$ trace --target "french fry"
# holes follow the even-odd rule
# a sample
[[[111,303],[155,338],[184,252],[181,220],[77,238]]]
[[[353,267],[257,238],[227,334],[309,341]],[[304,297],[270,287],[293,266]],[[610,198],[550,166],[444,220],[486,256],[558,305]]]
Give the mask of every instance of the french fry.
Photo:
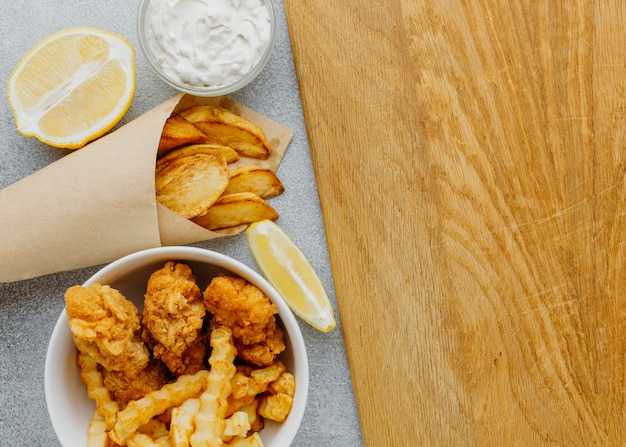
[[[248,392],[254,392],[256,395],[266,391],[273,382],[279,379],[282,373],[286,371],[286,367],[280,360],[276,360],[274,363],[264,368],[256,369],[249,374],[252,380],[252,389]]]
[[[92,419],[88,427],[87,447],[107,447],[109,438],[108,439],[107,425],[103,417],[96,410],[93,414]]]
[[[224,445],[231,447],[264,447],[260,436],[257,431],[248,437],[244,438],[237,437]]]
[[[206,134],[210,142],[222,144],[231,147],[243,156],[259,159],[267,159],[271,153],[271,148],[262,128],[243,117],[227,109],[217,106],[197,105],[185,110],[179,114],[192,123]]]
[[[165,435],[155,439],[155,441],[159,446],[160,447],[171,447],[171,443],[169,437],[169,435]]]
[[[221,437],[223,441],[229,440],[236,436],[241,437],[245,437],[248,431],[251,427],[248,417],[248,413],[244,411],[239,411],[234,413],[230,416],[225,419],[225,425]]]
[[[169,209],[186,218],[191,218],[204,214],[210,206],[214,204],[227,186],[229,181],[229,175],[224,158],[219,154],[198,154],[176,158],[164,165],[161,170],[157,169],[155,182],[157,200]]]
[[[228,408],[226,414],[228,417],[236,412],[241,410],[249,405],[253,404],[255,400],[255,396],[251,396],[245,395],[239,398],[234,398],[232,395],[228,397]]]
[[[157,158],[163,155],[171,150],[185,145],[201,143],[205,143],[208,139],[207,135],[194,125],[184,118],[177,114],[172,114],[166,121],[163,128],[157,151]]]
[[[267,391],[273,382],[278,381],[286,369],[285,365],[277,359],[274,363],[264,368],[250,370],[246,368],[240,368],[231,380],[232,392],[228,399],[229,406],[227,412],[228,416],[252,404],[258,395]]]
[[[259,399],[254,399],[251,403],[244,406],[239,409],[239,411],[247,412],[248,416],[248,420],[251,426],[251,431],[258,432],[263,429],[264,425],[263,418],[259,416],[257,410],[259,402]]]
[[[239,225],[251,223],[266,219],[272,220],[276,220],[279,216],[277,211],[260,197],[253,193],[247,192],[222,195],[204,214],[191,219],[196,224],[210,230],[215,230],[232,227]]]
[[[237,399],[248,396],[247,390],[248,391],[251,382],[250,373],[252,372],[253,368],[247,365],[237,365],[237,370],[231,381],[232,390],[230,395],[233,399]]]
[[[237,391],[237,398],[253,397],[268,390],[272,383],[278,380],[286,369],[285,365],[280,360],[276,360],[273,364],[263,368],[255,369],[250,372],[249,379],[246,383],[239,387]]]
[[[248,417],[251,427],[250,431],[255,431],[257,432],[263,429],[264,425],[264,420],[258,413],[259,398],[255,396],[247,396],[237,399],[233,399],[231,394],[228,400],[229,406],[227,412],[227,416],[243,411],[248,413]]]
[[[231,391],[231,380],[236,371],[233,363],[236,356],[236,350],[232,341],[232,333],[230,329],[222,327],[211,330],[210,339],[210,344],[213,349],[209,358],[210,369],[206,388],[200,396],[200,409],[195,418],[195,431],[191,436],[191,446],[196,447],[210,447],[223,445],[221,438],[225,425],[225,417],[228,406],[227,398]]]
[[[165,423],[157,418],[152,418],[145,424],[138,428],[138,432],[146,435],[156,440],[157,439],[169,435],[169,432]]]
[[[112,398],[110,391],[105,387],[103,375],[100,371],[97,363],[92,357],[80,351],[77,355],[77,364],[80,369],[80,376],[82,381],[86,384],[88,397],[95,401],[96,407],[96,411],[103,419],[105,423],[105,427],[108,431],[113,427],[117,413],[119,409],[119,405]]]
[[[274,171],[270,169],[259,167],[255,165],[247,165],[229,171],[230,176],[230,180],[224,194],[230,194],[244,192],[251,192],[264,199],[272,198],[281,194],[284,192],[284,186]]]
[[[295,395],[295,390],[296,386],[295,382],[295,378],[293,374],[287,371],[284,371],[277,380],[269,384],[268,391],[273,394],[277,394],[279,393],[286,394],[292,397]]]
[[[190,447],[190,439],[195,429],[195,417],[200,408],[200,400],[196,398],[187,399],[180,407],[173,408],[170,429],[170,439],[173,447]]]
[[[152,438],[148,435],[137,432],[132,435],[128,440],[126,444],[129,447],[163,447],[163,445]]]
[[[114,428],[110,433],[111,438],[117,443],[123,445],[141,426],[145,424],[154,417],[164,412],[169,408],[181,405],[184,401],[192,397],[196,397],[205,387],[210,373],[206,370],[202,370],[193,375],[182,375],[174,382],[166,384],[160,389],[149,393],[141,399],[129,402],[125,409],[118,413],[116,422]]]
[[[282,393],[277,394],[270,394],[262,396],[258,409],[258,414],[264,418],[279,422],[284,422],[292,407],[293,403],[293,397]]]
[[[270,394],[265,394],[261,397],[258,409],[258,414],[264,418],[280,422],[284,422],[290,412],[293,405],[293,398],[295,394],[295,377],[287,371],[283,370],[277,379],[268,384],[267,390]]]

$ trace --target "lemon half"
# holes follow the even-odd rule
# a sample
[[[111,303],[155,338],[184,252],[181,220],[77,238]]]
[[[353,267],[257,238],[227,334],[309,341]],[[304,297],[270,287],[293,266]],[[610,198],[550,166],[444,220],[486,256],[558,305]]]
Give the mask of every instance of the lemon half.
[[[49,145],[63,148],[76,149],[104,134],[119,122],[128,109],[134,96],[136,83],[135,50],[126,40],[116,34],[92,28],[72,28],[52,34],[37,44],[17,63],[7,82],[7,99],[15,117],[17,131],[26,136],[32,136]]]
[[[279,292],[296,315],[312,326],[324,332],[329,332],[337,325],[329,298],[321,281],[308,260],[302,252],[281,228],[271,220],[264,220],[252,224],[247,228],[246,235],[249,247],[255,261],[266,278]]]

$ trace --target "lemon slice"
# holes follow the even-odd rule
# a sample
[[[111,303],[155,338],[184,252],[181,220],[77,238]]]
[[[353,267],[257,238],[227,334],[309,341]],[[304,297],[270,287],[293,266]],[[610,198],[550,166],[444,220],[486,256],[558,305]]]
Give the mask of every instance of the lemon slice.
[[[282,296],[295,314],[312,326],[324,332],[329,332],[336,326],[336,322],[330,301],[322,283],[308,260],[302,252],[279,226],[271,220],[264,220],[251,224],[248,228],[246,234],[249,247],[253,257],[263,274]]]
[[[104,134],[119,122],[131,104],[135,91],[135,52],[133,47],[120,36],[93,28],[72,28],[55,33],[42,40],[17,63],[7,82],[7,99],[15,117],[17,131],[26,136],[32,136],[49,145],[63,148],[76,149]]]

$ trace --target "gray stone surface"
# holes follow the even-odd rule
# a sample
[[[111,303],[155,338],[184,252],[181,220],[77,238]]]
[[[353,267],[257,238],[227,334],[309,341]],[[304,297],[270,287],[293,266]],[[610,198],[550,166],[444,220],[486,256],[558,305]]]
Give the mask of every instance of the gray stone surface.
[[[44,393],[44,369],[47,345],[55,323],[63,308],[63,293],[68,286],[82,283],[100,267],[93,267],[7,284],[0,284],[0,446],[59,446],[48,416]],[[337,314],[335,293],[314,174],[312,167],[282,0],[275,2],[279,28],[276,48],[266,68],[253,84],[230,97],[293,129],[295,134],[278,172],[286,187],[286,193],[271,201],[281,214],[280,223],[307,255],[327,287]],[[135,29],[138,1],[50,0],[12,0],[4,5],[0,20],[0,76],[3,87],[13,67],[26,52],[41,39],[58,30],[80,26],[90,26],[117,33],[127,38],[137,51],[137,89],[133,103],[120,125],[137,117],[176,93],[153,74],[140,50]],[[293,446],[337,446],[346,447],[363,445],[343,339],[341,324],[330,334],[322,334],[300,321],[308,351],[311,371],[309,399],[301,428]],[[5,187],[66,155],[67,151],[50,147],[18,134],[6,99],[0,105],[0,189]],[[245,235],[240,235],[193,245],[218,251],[233,257],[257,270],[246,246]]]

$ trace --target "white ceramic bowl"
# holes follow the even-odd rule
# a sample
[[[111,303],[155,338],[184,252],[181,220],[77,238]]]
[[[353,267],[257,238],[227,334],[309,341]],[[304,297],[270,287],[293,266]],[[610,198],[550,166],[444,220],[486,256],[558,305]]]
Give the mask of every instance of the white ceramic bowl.
[[[141,0],[137,18],[137,30],[140,46],[149,63],[156,73],[165,83],[178,90],[191,95],[211,97],[225,95],[236,91],[246,86],[256,78],[267,64],[276,42],[276,18],[272,0],[259,0],[267,10],[270,28],[269,39],[258,61],[243,75],[227,83],[221,83],[213,85],[200,85],[190,82],[184,82],[171,66],[169,62],[164,65],[161,60],[172,60],[162,54],[160,58],[153,44],[153,35],[151,31],[149,18],[152,11],[151,3],[155,0]],[[185,53],[185,71],[189,68],[190,61],[194,59],[193,52],[187,49],[179,52],[179,57]],[[192,34],[189,30],[192,26],[187,23],[184,28],[187,35],[196,35],[195,30]],[[208,54],[204,45],[198,43],[199,53]],[[184,10],[182,2],[173,8],[173,11]],[[168,42],[167,48],[179,47],[178,43]],[[229,56],[218,56],[224,62],[230,61]],[[220,54],[242,54],[242,52],[231,52],[225,51]],[[192,9],[191,2],[187,1],[186,8]],[[240,62],[233,62],[230,66],[237,66]],[[200,22],[200,26],[204,26],[205,22]],[[205,37],[199,38],[203,43]],[[168,34],[168,39],[172,38],[171,34]],[[175,23],[169,19],[168,23]],[[226,0],[225,3],[232,3]]]
[[[190,247],[162,247],[142,251],[126,256],[104,267],[83,284],[88,285],[96,282],[110,285],[119,290],[141,309],[147,281],[151,273],[160,268],[168,261],[180,261],[190,264],[197,278],[199,287],[203,290],[217,273],[224,272],[242,277],[260,288],[278,308],[278,313],[284,329],[286,349],[279,357],[296,378],[296,388],[293,407],[286,421],[281,424],[268,420],[260,435],[266,447],[289,446],[298,431],[305,409],[308,393],[309,372],[307,354],[301,331],[294,316],[278,292],[261,276],[245,265],[227,256],[205,249]],[[87,397],[86,386],[81,382],[78,369],[75,362],[76,352],[65,311],[63,311],[53,331],[47,353],[45,368],[45,393],[47,405],[52,424],[63,447],[87,447],[87,428],[95,407],[94,402]]]

